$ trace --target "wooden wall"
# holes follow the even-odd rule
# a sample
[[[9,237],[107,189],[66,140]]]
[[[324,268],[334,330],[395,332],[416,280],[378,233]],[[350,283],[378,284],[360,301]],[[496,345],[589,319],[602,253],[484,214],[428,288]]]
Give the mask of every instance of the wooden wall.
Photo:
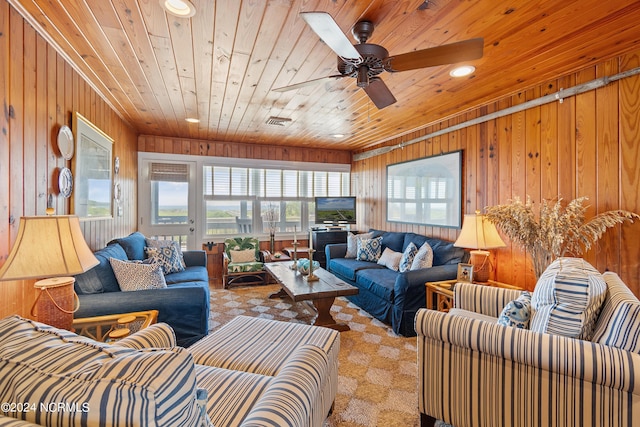
[[[137,133],[127,125],[33,28],[4,0],[0,0],[0,98],[2,102],[0,120],[0,265],[6,260],[15,238],[21,216],[44,215],[49,193],[53,195],[53,204],[57,214],[71,214],[69,200],[58,195],[57,177],[58,169],[65,166],[72,167],[72,161],[64,161],[57,149],[57,131],[63,124],[71,125],[72,112],[78,111],[114,139],[114,155],[120,158],[120,173],[118,178],[122,186],[125,210],[123,216],[108,219],[81,222],[85,238],[92,249],[100,248],[110,239],[130,233],[136,226]],[[0,317],[15,313],[28,317],[35,295],[32,285],[34,281],[0,282]]]
[[[410,145],[385,154],[354,162],[352,171],[355,193],[359,198],[358,227],[415,232],[455,241],[460,230],[386,222],[386,165],[455,150],[463,149],[463,209],[465,213],[502,203],[517,196],[523,199],[528,195],[536,202],[561,196],[564,200],[586,195],[589,199],[589,216],[609,209],[625,209],[640,213],[640,76],[636,75],[610,84],[604,87],[556,102],[533,108]],[[489,105],[477,108],[421,131],[383,144],[396,145],[467,120],[531,100],[569,87],[640,66],[640,50],[523,91]],[[585,257],[601,271],[614,270],[640,297],[640,220],[635,223],[611,229]],[[518,248],[510,247],[495,251],[497,280],[524,285],[533,290],[535,281],[528,258]]]
[[[192,155],[241,158],[306,162],[349,164],[352,160],[351,152],[343,150],[334,150],[313,148],[293,147],[262,144],[233,143],[221,141],[212,141],[193,139],[158,137],[151,135],[139,135],[138,140],[138,150],[142,152],[153,152]]]

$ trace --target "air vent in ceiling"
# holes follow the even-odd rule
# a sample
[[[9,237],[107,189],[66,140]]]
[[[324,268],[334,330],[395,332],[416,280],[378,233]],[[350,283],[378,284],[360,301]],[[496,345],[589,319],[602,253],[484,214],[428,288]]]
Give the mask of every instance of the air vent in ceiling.
[[[267,119],[266,123],[270,125],[277,126],[285,126],[285,124],[292,121],[292,119],[273,116],[272,116]]]

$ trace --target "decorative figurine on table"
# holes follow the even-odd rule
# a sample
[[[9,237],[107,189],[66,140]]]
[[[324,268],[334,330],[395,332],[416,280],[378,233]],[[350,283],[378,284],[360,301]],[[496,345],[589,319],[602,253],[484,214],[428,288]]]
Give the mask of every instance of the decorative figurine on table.
[[[309,267],[309,271],[308,275],[304,276],[304,280],[308,281],[307,282],[317,281],[320,279],[314,274],[314,270],[320,267],[319,262],[317,261],[313,261],[313,253],[316,251],[310,247],[309,252],[309,261],[308,259]]]

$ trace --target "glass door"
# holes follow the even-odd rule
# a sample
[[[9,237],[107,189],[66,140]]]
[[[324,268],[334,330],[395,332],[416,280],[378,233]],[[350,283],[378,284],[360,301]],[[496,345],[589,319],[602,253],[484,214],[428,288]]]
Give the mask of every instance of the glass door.
[[[144,160],[139,165],[139,221],[138,228],[146,236],[159,239],[175,240],[179,242],[183,250],[196,249],[196,229],[195,186],[196,167],[195,162],[152,160]]]

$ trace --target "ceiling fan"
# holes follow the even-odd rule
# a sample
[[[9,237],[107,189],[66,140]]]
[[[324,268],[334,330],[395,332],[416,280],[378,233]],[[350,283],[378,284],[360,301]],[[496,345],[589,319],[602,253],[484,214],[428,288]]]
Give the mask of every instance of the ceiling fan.
[[[339,74],[316,79],[272,90],[280,92],[293,90],[323,81],[339,79],[345,77],[354,77],[357,81],[357,86],[363,89],[379,110],[396,102],[395,98],[384,82],[379,76],[383,71],[392,72],[405,71],[477,59],[482,57],[484,41],[482,37],[406,53],[390,57],[387,50],[379,45],[366,43],[374,29],[374,24],[369,21],[359,21],[353,27],[352,32],[358,44],[353,45],[341,30],[333,18],[327,12],[302,12],[300,15],[311,28],[338,56],[338,62],[337,67]]]

